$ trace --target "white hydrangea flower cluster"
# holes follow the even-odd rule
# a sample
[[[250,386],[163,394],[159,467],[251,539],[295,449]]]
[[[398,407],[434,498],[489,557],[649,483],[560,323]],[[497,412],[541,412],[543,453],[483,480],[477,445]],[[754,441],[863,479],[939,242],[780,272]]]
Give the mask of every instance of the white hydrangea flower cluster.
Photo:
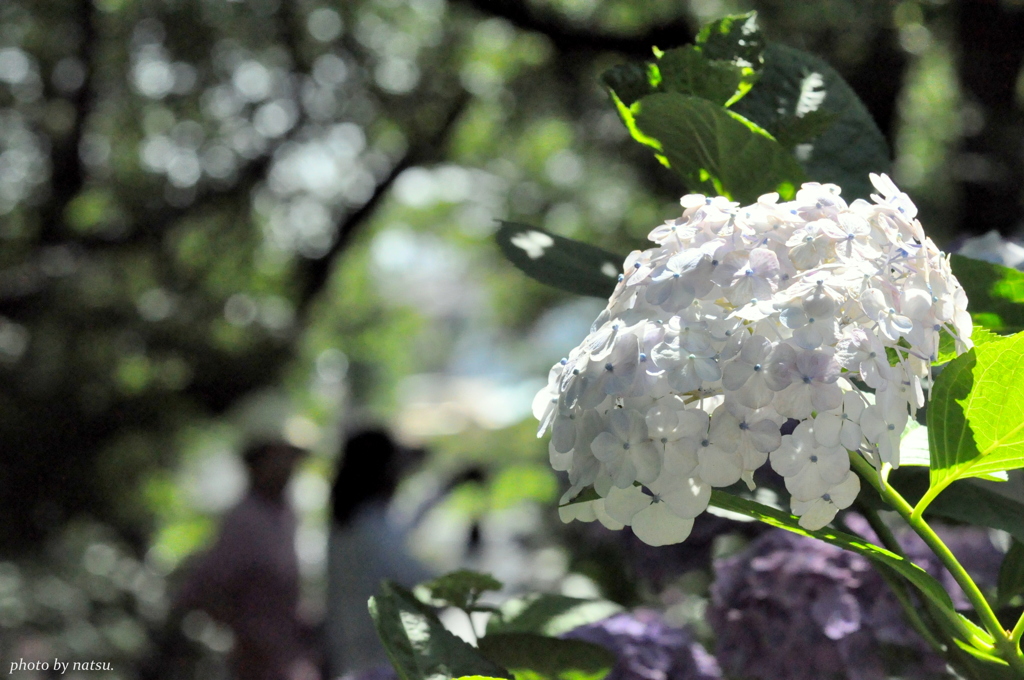
[[[802,527],[820,529],[854,501],[861,483],[850,467],[848,451],[858,451],[874,464],[898,466],[900,439],[908,420],[924,402],[922,385],[937,354],[940,332],[949,333],[961,351],[969,347],[972,328],[965,295],[946,258],[924,234],[912,202],[886,175],[871,175],[879,196],[846,204],[837,185],[806,183],[789,203],[773,193],[744,208],[722,197],[683,196],[683,216],[654,229],[649,237],[658,246],[629,254],[617,287],[585,340],[550,371],[548,384],[533,401],[541,436],[551,427],[550,460],[556,470],[568,472],[571,485],[563,504],[591,485],[600,499],[561,506],[562,519],[595,520],[615,529],[629,525],[639,538],[654,546],[684,541],[696,517],[707,508],[712,487],[726,487],[742,480],[753,490],[753,472],[767,462],[783,477]]]

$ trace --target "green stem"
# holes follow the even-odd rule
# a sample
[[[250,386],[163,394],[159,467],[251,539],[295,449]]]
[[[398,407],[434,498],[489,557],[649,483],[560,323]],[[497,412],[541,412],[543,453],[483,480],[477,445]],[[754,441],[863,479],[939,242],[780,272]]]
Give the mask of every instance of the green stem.
[[[913,509],[912,517],[918,520],[923,519],[923,514],[926,509],[931,503],[948,485],[948,483],[931,486]]]
[[[858,509],[865,518],[880,540],[883,546],[890,551],[902,557],[906,557],[902,547],[889,527],[881,518],[875,510],[863,502],[858,499],[857,504]]]
[[[914,603],[910,597],[905,583],[887,568],[881,565],[876,565],[877,570],[894,594],[902,608],[906,619],[914,629],[932,648],[938,654],[945,655],[947,651],[947,646],[937,639],[919,614]]]
[[[859,453],[850,453],[851,465],[862,478],[876,488],[882,497],[896,512],[900,514],[940,560],[963,591],[977,613],[983,625],[993,637],[1002,657],[1024,679],[1024,656],[1017,645],[1011,638],[1010,633],[1003,628],[992,608],[974,581],[934,530],[919,516],[915,516],[914,510],[906,500],[888,484],[883,484],[874,468]],[[965,639],[974,641],[977,637],[969,632]],[[961,621],[958,627],[967,630]]]
[[[474,642],[478,644],[480,635],[479,637],[475,627],[471,612],[467,609],[463,609],[459,608],[464,612],[467,617],[469,624],[470,630],[474,638]]]
[[[1024,635],[1024,614],[1023,612],[1011,633],[1011,640],[1019,647],[1021,640]]]
[[[897,599],[907,620],[910,624],[932,648],[936,652],[941,655],[945,655],[947,651],[947,646],[937,638],[919,613],[917,607],[911,598],[907,583],[896,573],[880,564],[876,564],[876,568]],[[858,510],[866,519],[884,546],[895,554],[905,557],[902,547],[891,530],[873,508],[858,500],[857,504]]]

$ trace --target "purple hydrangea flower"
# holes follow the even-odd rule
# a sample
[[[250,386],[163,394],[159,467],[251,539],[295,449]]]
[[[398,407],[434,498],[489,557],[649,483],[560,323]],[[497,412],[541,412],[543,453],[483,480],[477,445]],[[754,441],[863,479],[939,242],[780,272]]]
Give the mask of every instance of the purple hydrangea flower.
[[[884,680],[893,673],[887,665],[896,655],[885,655],[885,646],[904,647],[901,658],[908,662],[900,671],[905,678],[945,678],[946,661],[933,652],[905,621],[897,600],[866,558],[822,542],[781,530],[773,530],[756,539],[742,553],[715,562],[716,580],[712,587],[709,621],[717,636],[717,656],[726,672],[754,680],[820,680],[827,677],[854,680]],[[939,533],[982,587],[995,584],[1001,557],[984,530],[972,528],[943,528]],[[967,606],[966,598],[919,538],[909,533],[898,537],[911,559],[943,582],[958,607]],[[851,513],[845,517],[848,527],[876,543],[875,537],[863,518]]]
[[[598,622],[576,628],[562,637],[582,640],[603,646],[613,652],[619,660],[604,680],[709,680],[723,677],[717,662],[686,630],[670,626],[659,613],[649,610],[637,610],[631,613],[621,613]]]

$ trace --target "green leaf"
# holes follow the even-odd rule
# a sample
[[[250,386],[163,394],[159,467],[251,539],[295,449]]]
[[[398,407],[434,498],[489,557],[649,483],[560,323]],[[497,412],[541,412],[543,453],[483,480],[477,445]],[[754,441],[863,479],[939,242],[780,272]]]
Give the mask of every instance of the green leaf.
[[[969,477],[982,477],[1024,467],[1024,332],[1010,337],[980,345],[950,362],[939,375],[932,389],[927,415],[931,456],[930,489],[918,505],[919,509],[925,507],[944,489],[954,481]]]
[[[765,48],[765,42],[756,18],[756,11],[743,14],[730,15],[704,25],[696,37],[696,43],[709,59],[726,61],[751,67],[756,70],[760,68],[763,61],[762,54]]]
[[[943,493],[930,503],[924,513],[926,519],[940,518],[977,526],[1005,531],[1024,542],[1024,504],[989,488],[987,483],[974,480],[964,480],[949,486]],[[905,466],[901,464],[900,468],[891,472],[887,480],[910,504],[917,504],[929,489],[929,472],[926,468]],[[862,489],[859,499],[876,509],[891,509],[881,499],[873,488],[866,486]],[[917,431],[927,431],[926,427]]]
[[[927,427],[921,425],[914,420],[910,420],[906,429],[901,437],[900,450],[900,464],[901,468],[909,466],[921,466],[926,467],[930,465],[930,454]]]
[[[826,527],[815,532],[799,527],[798,518],[782,511],[759,503],[726,493],[716,489],[712,491],[710,505],[749,516],[767,524],[805,536],[816,538],[841,548],[860,554],[872,561],[884,564],[902,575],[935,603],[952,610],[952,601],[941,584],[925,571],[910,561],[883,548],[872,544],[857,536]]]
[[[781,119],[778,124],[775,133],[776,140],[785,148],[792,150],[799,144],[810,142],[825,132],[840,116],[836,113],[823,109],[818,109],[809,112],[800,117],[794,116]]]
[[[1024,330],[1024,273],[1007,267],[964,256],[953,254],[950,261],[952,270],[968,296],[968,309],[975,323],[997,332],[1012,333]]]
[[[793,196],[797,185],[805,179],[802,171],[793,157],[769,135],[741,117],[698,97],[672,93],[660,93],[644,97],[627,110],[626,115],[633,116],[636,140],[655,149],[660,160],[679,174],[691,191],[724,195],[744,203],[753,203],[762,194],[777,190],[785,200]]]
[[[429,592],[431,600],[437,602],[439,606],[448,605],[468,610],[476,607],[478,599],[484,592],[501,590],[503,584],[489,575],[467,570],[458,570],[419,585]]]
[[[809,180],[840,185],[847,202],[857,198],[868,198],[873,190],[869,180],[869,173],[889,172],[891,164],[887,142],[867,109],[842,77],[823,60],[800,50],[772,43],[764,52],[765,64],[758,81],[747,95],[733,106],[733,110],[760,125],[779,138],[792,137],[794,128],[807,134],[817,131],[817,136],[795,150]],[[822,131],[815,130],[825,119],[801,123],[797,120],[822,109],[836,116],[832,124]]]
[[[584,641],[549,637],[533,633],[508,632],[489,634],[479,640],[480,651],[490,659],[509,668],[519,680],[600,680],[605,677],[614,665],[616,660],[614,655],[604,647]]]
[[[1020,540],[1013,540],[1009,550],[1003,559],[1000,569],[998,580],[998,602],[1005,607],[1015,596],[1024,595],[1024,543]]]
[[[611,253],[594,246],[552,234],[540,228],[509,222],[503,222],[495,237],[503,253],[516,267],[535,280],[571,293],[607,299],[615,288],[625,257]]]
[[[664,53],[655,65],[661,75],[659,90],[665,92],[673,92],[700,97],[718,105],[723,105],[749,90],[756,76],[754,71],[748,67],[744,68],[725,61],[710,61],[694,45],[670,50]]]
[[[583,488],[579,493],[566,502],[561,504],[559,507],[564,507],[570,505],[592,501],[602,498],[597,492],[592,485]]]
[[[653,64],[642,64],[628,63],[615,66],[605,71],[601,78],[602,82],[617,96],[627,108],[642,97],[655,92],[660,78],[660,73]]]
[[[532,633],[550,636],[558,636],[580,626],[602,620],[623,610],[622,606],[606,600],[583,599],[553,594],[532,594],[526,597],[510,600],[501,606],[501,617],[492,617],[488,622],[486,634],[515,632]]]
[[[390,581],[383,581],[381,587],[381,594],[369,600],[369,611],[389,659],[403,680],[435,680],[438,675],[448,678],[467,676],[484,676],[492,678],[513,678],[509,672],[483,656],[478,650],[446,630],[432,610],[413,596],[408,590]]]
[[[936,360],[932,363],[935,365],[947,363],[957,357],[956,344],[954,338],[944,331],[940,333],[940,339],[938,353]],[[1002,339],[1003,337],[979,325],[975,325],[972,330],[971,339],[974,345],[977,346]]]

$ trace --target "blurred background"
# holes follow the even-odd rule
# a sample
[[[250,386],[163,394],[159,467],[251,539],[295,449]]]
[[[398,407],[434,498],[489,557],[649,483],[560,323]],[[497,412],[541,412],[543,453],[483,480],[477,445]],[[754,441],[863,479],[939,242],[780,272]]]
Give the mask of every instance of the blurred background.
[[[114,661],[114,671],[90,676],[132,678],[164,623],[181,565],[215,537],[218,518],[245,492],[240,446],[254,437],[278,437],[313,451],[291,482],[305,617],[314,624],[324,615],[330,489],[344,435],[367,425],[386,425],[406,446],[424,448],[423,462],[402,480],[394,503],[418,512],[410,550],[434,573],[465,565],[490,571],[512,589],[536,588],[660,605],[679,620],[699,621],[707,588],[707,555],[740,538],[713,532],[674,556],[680,567],[667,583],[659,561],[626,560],[630,537],[560,524],[554,507],[564,483],[551,469],[528,410],[551,365],[579,341],[604,303],[541,287],[504,262],[491,238],[498,218],[520,221],[621,252],[642,246],[649,229],[679,213],[680,184],[627,136],[597,78],[606,67],[691,41],[702,22],[754,8],[768,37],[819,54],[841,72],[865,102],[893,147],[895,180],[920,205],[924,226],[941,246],[995,229],[1010,237],[1021,228],[1024,211],[1024,4],[1018,0],[833,0],[811,3],[756,0],[5,0],[0,3],[0,660],[54,657]],[[194,677],[215,677],[231,636],[208,621],[194,621],[185,634],[197,644]]]

